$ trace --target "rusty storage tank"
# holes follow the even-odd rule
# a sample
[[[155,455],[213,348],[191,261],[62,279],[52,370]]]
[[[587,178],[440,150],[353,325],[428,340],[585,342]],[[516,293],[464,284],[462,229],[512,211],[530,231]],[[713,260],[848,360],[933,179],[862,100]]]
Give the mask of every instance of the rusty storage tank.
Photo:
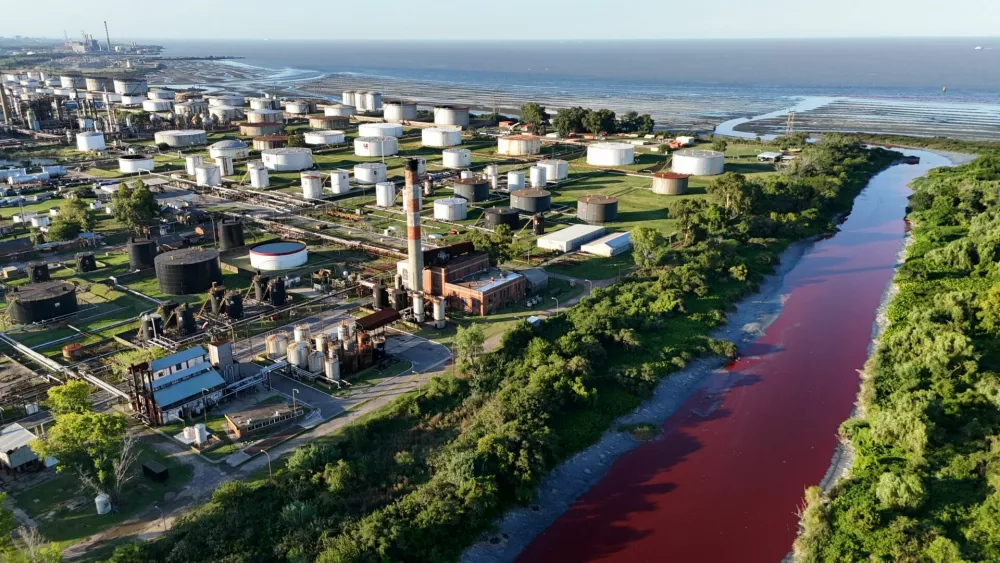
[[[597,194],[584,196],[578,200],[577,215],[579,219],[592,224],[599,224],[616,221],[618,212],[618,199],[615,197]]]
[[[475,178],[457,179],[452,186],[456,197],[460,197],[472,202],[480,202],[489,199],[489,183],[483,180]]]
[[[687,192],[689,175],[672,172],[662,172],[654,174],[652,188],[653,193],[661,195],[682,195]]]
[[[492,229],[496,229],[500,224],[507,225],[512,229],[516,229],[519,221],[519,210],[509,207],[492,207],[485,210],[484,215],[487,228]]]
[[[546,190],[531,188],[512,192],[510,198],[512,207],[529,214],[533,214],[548,211],[551,206],[551,193]]]

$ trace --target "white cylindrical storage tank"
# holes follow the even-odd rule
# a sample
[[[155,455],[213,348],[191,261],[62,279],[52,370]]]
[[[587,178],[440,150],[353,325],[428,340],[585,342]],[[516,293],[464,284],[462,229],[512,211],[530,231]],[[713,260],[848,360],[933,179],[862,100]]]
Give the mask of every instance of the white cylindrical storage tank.
[[[212,159],[224,156],[236,159],[249,158],[249,148],[246,143],[236,140],[224,140],[215,143],[209,147],[209,154]]]
[[[321,174],[318,172],[301,172],[301,183],[303,191],[303,197],[307,199],[322,199],[323,195],[323,180]]]
[[[248,123],[282,123],[283,119],[283,114],[282,110],[264,109],[258,110],[251,110],[245,113]]]
[[[587,164],[594,166],[609,167],[630,165],[634,164],[634,146],[628,143],[600,143],[587,146]]]
[[[684,149],[674,153],[671,162],[671,170],[676,173],[697,176],[709,176],[722,174],[724,170],[724,160],[725,156],[723,152],[707,150]]]
[[[349,173],[345,170],[338,170],[330,172],[330,186],[333,194],[338,195],[347,193],[350,191],[349,178]]]
[[[193,429],[193,438],[195,443],[199,445],[203,444],[207,440],[208,434],[206,426],[204,423],[196,423]]]
[[[441,128],[436,127],[423,129],[421,133],[422,146],[440,148],[457,146],[461,144],[462,140],[462,134],[460,129],[454,128]]]
[[[293,327],[293,333],[295,343],[302,342],[308,342],[311,338],[311,330],[310,325],[302,323],[304,324],[298,324]]]
[[[325,375],[328,380],[335,381],[340,381],[340,372],[339,357],[335,355],[325,361]]]
[[[87,132],[81,132],[76,135],[77,150],[83,152],[105,150],[106,148],[105,139],[103,133],[94,131]]]
[[[303,132],[304,143],[308,145],[336,145],[345,143],[345,132],[338,130],[329,130],[327,131],[317,131]]]
[[[142,102],[142,107],[145,112],[170,112],[173,108],[173,102],[170,100],[150,100],[148,99]]]
[[[131,107],[140,106],[146,101],[146,97],[137,95],[136,96],[126,95],[122,95],[121,102],[123,106]]]
[[[380,182],[375,185],[376,195],[376,205],[379,207],[384,207],[386,208],[394,206],[396,195],[396,187],[394,183],[390,182]]]
[[[221,156],[214,159],[216,165],[219,169],[221,176],[231,176],[234,174],[234,170],[233,159],[229,157]]]
[[[425,317],[424,302],[424,293],[421,291],[412,291],[410,294],[414,319],[419,323],[424,322]]]
[[[437,125],[468,127],[470,122],[470,107],[462,105],[439,105],[434,108],[434,123]]]
[[[376,162],[368,162],[355,165],[354,170],[355,181],[360,184],[374,184],[385,181],[387,177],[387,168],[385,164]]]
[[[308,371],[312,373],[318,373],[323,372],[325,357],[322,351],[315,351],[310,353],[308,359]]]
[[[531,135],[510,135],[498,138],[498,154],[509,156],[525,156],[539,154],[541,149],[541,143],[539,138]]]
[[[113,80],[114,88],[115,93],[125,96],[144,96],[148,91],[148,87],[146,79],[138,78],[132,79],[117,79]]]
[[[434,201],[433,212],[434,210],[434,219],[438,220],[455,221],[465,220],[467,217],[467,200],[463,198],[442,198]]]
[[[76,89],[85,86],[85,82],[81,77],[70,75],[63,75],[59,77],[60,81],[60,85],[62,88],[75,90]]]
[[[118,158],[119,168],[119,172],[128,174],[137,173],[144,171],[147,172],[154,170],[154,160],[152,156],[140,155],[125,155]]]
[[[472,154],[469,149],[451,148],[443,151],[442,154],[443,164],[445,168],[457,169],[466,167],[472,165]]]
[[[308,364],[308,344],[301,342],[296,342],[289,345],[287,349],[286,358],[287,362],[291,365],[298,368],[303,369],[307,368]]]
[[[202,164],[195,167],[195,174],[197,186],[221,186],[221,176],[219,167],[214,164]]]
[[[307,169],[313,167],[312,151],[307,148],[297,148],[282,148],[265,150],[261,152],[262,160],[267,168],[274,171],[298,171]]]
[[[175,94],[173,90],[156,89],[150,90],[147,94],[148,99],[153,100],[174,100]]]
[[[547,181],[547,172],[545,168],[540,166],[532,166],[529,170],[529,176],[532,189],[533,188],[542,188],[546,187]]]
[[[433,316],[435,328],[442,329],[446,327],[446,300],[442,297],[436,297],[433,301]]]
[[[332,116],[349,117],[357,114],[357,107],[352,105],[340,104],[335,104],[324,107],[324,116]]]
[[[327,349],[328,335],[323,333],[319,333],[313,337],[314,343],[314,349],[321,354],[325,353]]]
[[[278,333],[269,335],[265,337],[266,353],[271,359],[285,357],[287,352],[288,336],[286,332],[283,331]]]
[[[354,141],[354,151],[356,156],[370,157],[389,156],[394,155],[398,153],[398,140],[394,137],[357,137]]]
[[[280,110],[280,100],[273,98],[251,98],[249,101],[250,108],[253,110]]]
[[[180,116],[184,116],[186,117],[204,114],[208,112],[208,106],[207,102],[200,100],[191,100],[193,101],[177,102],[174,105],[174,113]]]
[[[470,170],[462,170],[460,173],[460,179],[465,180],[470,180],[474,178],[475,177],[475,173]]]
[[[525,188],[525,175],[523,171],[510,171],[507,175],[507,183],[509,191],[515,191]]]
[[[298,115],[302,115],[311,113],[313,105],[312,103],[305,101],[288,101],[285,106],[285,111],[290,114]]]
[[[382,97],[380,92],[369,91],[364,93],[364,106],[367,111],[378,111],[382,109]]]
[[[538,165],[546,170],[546,181],[558,181],[566,179],[568,176],[568,163],[564,160],[552,159],[538,161]]]
[[[388,100],[384,102],[383,112],[383,116],[386,121],[393,122],[413,121],[417,119],[418,110],[416,102],[400,100]]]
[[[265,271],[271,271],[289,269],[299,267],[307,263],[308,259],[308,252],[305,244],[297,241],[280,241],[264,243],[253,247],[249,252],[250,264],[253,269]],[[305,341],[310,337],[306,333]]]
[[[422,176],[426,174],[427,170],[427,161],[426,157],[419,156],[415,157],[410,157],[417,160],[417,170],[418,176]]]
[[[165,144],[172,148],[187,147],[202,145],[207,143],[207,134],[205,130],[189,129],[187,130],[176,130],[156,132],[154,136],[154,142],[157,144]]]
[[[353,106],[357,104],[356,96],[356,92],[351,90],[347,90],[342,92],[342,105],[348,105]]]
[[[208,102],[210,107],[231,107],[242,108],[245,103],[245,99],[243,96],[228,94],[209,97]]]
[[[194,176],[196,167],[204,163],[203,157],[198,155],[185,156],[185,170],[188,175]]]
[[[394,123],[363,123],[358,126],[358,133],[360,137],[400,137],[404,133],[401,125]]]
[[[257,189],[261,189],[269,187],[269,172],[266,166],[260,161],[251,161],[247,163],[248,173],[251,187]]]
[[[74,91],[69,89],[61,88],[53,88],[53,95],[58,96],[65,97],[69,97]]]
[[[235,120],[243,117],[243,112],[242,108],[231,106],[210,106],[208,110],[209,114],[210,115],[224,122]]]
[[[112,507],[109,496],[103,493],[99,494],[95,497],[95,502],[96,510],[98,515],[106,515],[110,513]]]

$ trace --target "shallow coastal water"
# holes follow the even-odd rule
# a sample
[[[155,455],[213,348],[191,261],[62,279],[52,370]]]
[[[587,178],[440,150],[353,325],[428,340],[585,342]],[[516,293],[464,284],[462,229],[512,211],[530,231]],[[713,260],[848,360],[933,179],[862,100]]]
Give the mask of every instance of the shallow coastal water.
[[[805,488],[822,480],[835,449],[837,426],[851,414],[859,384],[857,370],[863,366],[881,297],[891,279],[896,258],[903,243],[907,183],[933,167],[949,164],[945,157],[914,150],[922,158],[919,166],[898,165],[877,176],[857,199],[851,214],[834,237],[817,242],[784,279],[785,304],[779,316],[736,362],[712,376],[663,425],[663,438],[643,445],[620,457],[601,481],[581,497],[522,553],[519,561],[596,561],[775,562],[787,553],[796,534],[797,510]]]

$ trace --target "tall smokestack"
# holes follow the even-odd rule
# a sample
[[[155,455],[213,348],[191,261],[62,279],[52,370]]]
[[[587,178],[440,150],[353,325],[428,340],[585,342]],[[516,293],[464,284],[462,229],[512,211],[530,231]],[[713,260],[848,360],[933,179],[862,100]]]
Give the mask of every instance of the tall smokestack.
[[[423,270],[423,255],[421,245],[420,213],[421,209],[421,187],[417,179],[418,161],[412,158],[405,161],[405,183],[403,197],[407,228],[408,256],[408,288],[421,299]],[[423,322],[423,318],[417,318],[417,322]]]

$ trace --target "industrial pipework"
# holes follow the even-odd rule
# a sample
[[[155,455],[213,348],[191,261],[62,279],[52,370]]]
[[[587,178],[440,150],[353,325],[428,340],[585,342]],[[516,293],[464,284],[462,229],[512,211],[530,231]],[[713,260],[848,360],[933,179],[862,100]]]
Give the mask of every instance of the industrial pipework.
[[[423,254],[421,247],[421,230],[420,225],[421,199],[421,186],[418,180],[418,159],[410,158],[405,162],[404,211],[406,216],[408,251],[408,287],[415,295],[420,296],[422,291]],[[420,324],[424,321],[423,308],[414,307],[415,320]]]

